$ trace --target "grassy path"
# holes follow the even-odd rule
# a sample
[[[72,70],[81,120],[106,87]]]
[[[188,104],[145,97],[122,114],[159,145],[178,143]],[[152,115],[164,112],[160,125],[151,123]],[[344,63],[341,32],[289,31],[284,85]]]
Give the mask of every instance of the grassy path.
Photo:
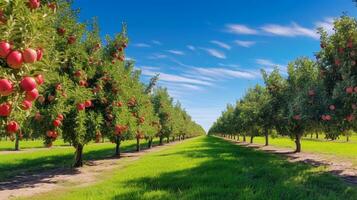
[[[185,200],[198,200],[205,199],[209,200],[254,199],[285,199],[357,199],[357,188],[346,184],[339,179],[326,172],[324,167],[314,167],[300,163],[291,163],[282,157],[235,145],[219,138],[202,136],[185,142],[155,153],[146,154],[142,158],[119,170],[113,172],[111,176],[96,184],[86,187],[72,187],[54,191],[29,198],[33,200],[64,199],[96,199],[121,199],[130,200],[163,199],[172,200],[176,199]]]

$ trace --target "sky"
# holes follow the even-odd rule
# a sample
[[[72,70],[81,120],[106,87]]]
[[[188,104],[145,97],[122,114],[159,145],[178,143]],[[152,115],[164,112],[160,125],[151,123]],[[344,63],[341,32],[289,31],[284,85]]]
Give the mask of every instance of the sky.
[[[325,28],[329,33],[333,32],[332,25],[333,19],[345,13],[350,16],[356,17],[357,13],[356,3],[351,0],[278,0],[267,1],[255,0],[92,0],[75,0],[74,7],[80,9],[80,20],[85,21],[97,17],[100,25],[103,40],[106,34],[113,36],[120,31],[123,21],[128,25],[129,46],[126,52],[127,59],[135,60],[136,67],[142,71],[142,81],[147,83],[154,74],[160,73],[158,85],[168,88],[169,93],[174,99],[179,101],[193,119],[207,130],[226,107],[227,103],[234,103],[245,94],[248,88],[258,84],[263,84],[260,72],[261,68],[269,71],[276,67],[280,69],[282,74],[286,73],[286,65],[292,60],[302,56],[314,58],[314,53],[319,50],[319,36],[316,31],[317,26]]]

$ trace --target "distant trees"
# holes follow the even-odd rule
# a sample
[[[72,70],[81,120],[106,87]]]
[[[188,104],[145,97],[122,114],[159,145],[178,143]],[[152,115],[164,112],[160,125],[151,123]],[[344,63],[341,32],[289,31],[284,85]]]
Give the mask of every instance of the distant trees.
[[[330,36],[323,29],[319,29],[321,36],[321,49],[316,55],[316,62],[307,58],[299,58],[289,64],[287,68],[287,78],[283,77],[277,68],[270,73],[262,71],[265,87],[258,86],[248,90],[244,97],[237,103],[233,111],[230,105],[227,108],[217,120],[211,128],[209,134],[234,134],[247,135],[251,136],[251,140],[257,135],[265,135],[266,141],[266,145],[268,145],[268,133],[274,131],[281,135],[287,135],[295,140],[296,148],[296,152],[301,152],[301,137],[308,133],[324,131],[327,138],[334,139],[341,135],[349,136],[351,132],[356,130],[356,122],[355,118],[357,107],[357,72],[356,68],[357,54],[357,24],[355,19],[347,16],[342,16],[334,22],[334,33]],[[234,117],[228,117],[233,113]]]

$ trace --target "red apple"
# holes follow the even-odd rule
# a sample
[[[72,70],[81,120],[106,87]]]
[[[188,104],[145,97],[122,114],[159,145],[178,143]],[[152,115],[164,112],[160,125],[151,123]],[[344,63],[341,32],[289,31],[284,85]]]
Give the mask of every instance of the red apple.
[[[48,95],[48,101],[51,102],[54,100],[55,100],[55,96],[51,95]]]
[[[85,110],[85,104],[83,103],[78,103],[77,106],[77,110],[80,111]]]
[[[354,87],[354,92],[357,93],[357,86]]]
[[[38,85],[42,85],[44,83],[44,79],[43,75],[39,74],[35,76],[35,80]]]
[[[11,112],[12,108],[12,107],[10,103],[5,102],[5,103],[0,104],[0,116],[5,117],[9,116]]]
[[[39,96],[37,100],[38,100],[38,102],[42,103],[40,104],[44,103],[45,99],[45,97],[41,95],[42,96]]]
[[[36,121],[41,121],[42,119],[42,115],[38,112],[37,112],[34,117]]]
[[[80,86],[86,86],[86,81],[84,80],[80,80],[79,83]]]
[[[57,91],[58,90],[62,90],[62,85],[59,83],[57,83],[55,87]]]
[[[29,101],[33,101],[37,99],[39,95],[39,93],[37,89],[36,88],[28,92],[26,92],[26,95],[25,99]]]
[[[13,91],[13,86],[11,82],[7,79],[0,79],[0,95],[2,96],[6,96],[10,95]]]
[[[69,36],[67,40],[68,44],[74,44],[76,41],[76,37],[74,36]]]
[[[351,40],[349,40],[347,44],[348,49],[349,48],[352,48],[353,46],[353,41]]]
[[[37,61],[41,61],[43,57],[43,50],[44,49],[40,48],[36,50],[37,56],[36,60],[37,58]]]
[[[123,105],[123,104],[120,100],[117,104],[118,107],[122,107]]]
[[[85,104],[85,107],[91,107],[92,105],[92,104],[91,100],[86,100],[84,104]]]
[[[21,109],[26,110],[30,109],[32,106],[32,102],[27,100],[24,100],[21,105]]]
[[[0,58],[6,58],[11,51],[11,45],[9,43],[5,42],[0,42]]]
[[[40,0],[29,0],[28,3],[29,8],[34,9],[36,9],[40,7]]]
[[[57,119],[61,121],[63,121],[64,117],[62,114],[58,114]]]
[[[65,34],[66,30],[63,28],[57,28],[57,33],[62,36]]]
[[[341,63],[339,59],[335,59],[335,65],[339,66]]]
[[[23,59],[25,63],[32,63],[36,62],[38,56],[36,50],[35,50],[31,48],[28,48],[24,50],[23,55]]]
[[[315,91],[313,90],[309,90],[308,93],[309,96],[315,96]]]
[[[347,95],[348,94],[352,94],[354,89],[352,88],[354,87],[347,87],[346,90]]]
[[[12,51],[7,57],[7,62],[10,67],[14,69],[20,69],[22,67],[23,63],[23,56],[21,52],[17,51]]]
[[[61,125],[61,121],[58,119],[57,119],[53,121],[53,126],[58,127]]]
[[[301,120],[301,115],[295,115],[294,114],[293,119],[297,120]]]
[[[53,3],[48,3],[48,7],[53,10],[55,10],[57,7],[56,3],[52,2]]]
[[[25,77],[21,80],[20,84],[20,88],[21,86],[22,90],[27,91],[31,91],[36,88],[36,82],[34,78],[30,77]]]
[[[334,109],[335,111],[335,105],[331,105],[330,104],[329,109],[333,111]]]
[[[73,74],[77,77],[80,77],[82,74],[83,73],[79,70],[78,70]]]
[[[9,133],[13,133],[17,132],[20,128],[19,124],[15,121],[10,121],[7,125],[7,126],[6,128]]]
[[[347,116],[346,115],[346,120],[350,122],[354,120],[354,116],[351,114]]]
[[[53,138],[53,131],[50,131],[50,130],[46,132],[46,136],[51,138],[52,136]]]
[[[330,121],[331,120],[331,116],[329,115],[325,115],[325,119],[326,121]]]

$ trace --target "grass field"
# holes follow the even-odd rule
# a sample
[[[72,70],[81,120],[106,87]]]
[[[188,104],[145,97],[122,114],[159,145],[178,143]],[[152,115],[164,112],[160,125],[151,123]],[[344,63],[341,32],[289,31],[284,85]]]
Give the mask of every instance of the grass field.
[[[69,146],[64,147],[44,148],[35,149],[27,151],[28,150],[17,152],[12,152],[4,154],[0,154],[0,182],[18,175],[24,175],[35,172],[42,171],[47,169],[60,168],[66,168],[70,167],[73,162],[75,149]],[[113,156],[114,152],[115,144],[107,142],[108,143],[92,143],[84,147],[84,160],[102,159],[108,157]],[[130,140],[128,141],[124,141],[121,146],[123,151],[135,150],[136,146],[136,140]],[[145,148],[147,144],[144,139],[141,143]],[[28,144],[28,146],[32,145],[36,142]],[[159,142],[156,139],[154,142],[155,143]],[[25,146],[26,142],[23,142]]]
[[[168,148],[162,151],[145,155],[140,159],[131,163],[126,167],[116,171],[108,178],[91,186],[58,190],[36,196],[28,199],[35,200],[63,199],[90,200],[107,199],[134,200],[138,199],[143,200],[161,199],[168,200],[205,200],[260,199],[269,200],[286,199],[357,199],[357,187],[353,187],[346,184],[339,179],[327,173],[323,167],[314,167],[300,163],[290,163],[280,156],[269,154],[249,148],[234,145],[219,138],[202,136]]]
[[[354,135],[351,142],[337,141],[318,140],[314,139],[304,138],[302,140],[302,151],[304,152],[321,153],[319,154],[334,155],[343,158],[351,160],[355,164],[357,165],[357,139]],[[280,137],[276,138],[269,138],[269,144],[273,146],[288,148],[295,149],[295,145],[294,141],[289,138],[285,137]],[[260,144],[265,144],[265,137],[255,137],[253,143]],[[247,141],[250,141],[248,136]]]
[[[20,149],[37,148],[43,148],[44,146],[43,140],[31,140],[25,141],[27,140],[21,140],[19,144],[20,148]],[[8,141],[3,140],[1,141],[0,142],[0,151],[9,150],[14,150],[15,143],[14,141],[6,140]],[[69,144],[64,142],[64,141],[60,139],[53,142],[53,146],[69,146]]]

